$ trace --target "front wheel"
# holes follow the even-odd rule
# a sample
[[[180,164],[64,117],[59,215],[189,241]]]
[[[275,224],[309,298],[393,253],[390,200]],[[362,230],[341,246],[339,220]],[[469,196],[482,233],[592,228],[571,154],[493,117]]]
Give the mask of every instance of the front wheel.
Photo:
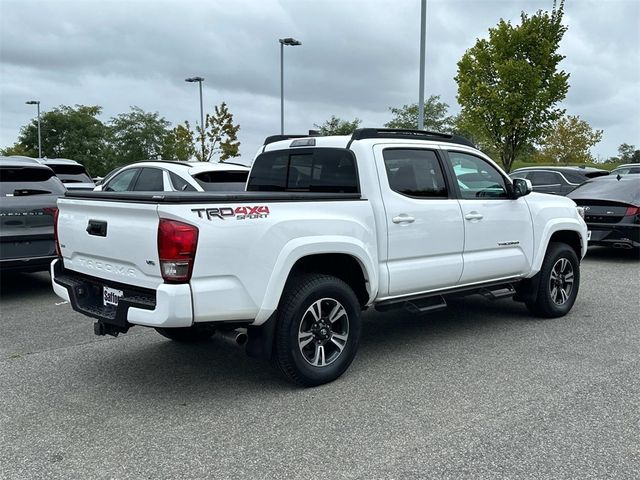
[[[539,273],[539,281],[537,295],[534,301],[525,303],[531,312],[540,317],[551,318],[563,316],[570,311],[576,299],[579,287],[580,279],[579,261],[575,252],[569,245],[562,243],[550,243],[542,267]]]
[[[340,279],[327,275],[313,274],[292,279],[287,286],[280,303],[276,331],[276,360],[281,370],[289,380],[306,387],[315,386],[333,381],[343,374],[354,359],[358,346],[361,326],[360,315],[360,305],[352,289]]]

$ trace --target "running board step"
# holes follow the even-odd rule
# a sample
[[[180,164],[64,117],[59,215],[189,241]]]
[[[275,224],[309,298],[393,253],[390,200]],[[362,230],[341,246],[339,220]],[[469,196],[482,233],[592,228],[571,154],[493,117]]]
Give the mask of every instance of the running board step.
[[[407,300],[402,300],[376,305],[376,310],[384,312],[385,311],[399,309],[403,309],[415,314],[422,313],[444,309],[448,306],[443,296],[439,295],[432,296]]]
[[[516,292],[514,286],[510,284],[501,285],[491,288],[483,288],[478,292],[486,298],[490,300],[495,300],[503,298],[512,297]]]

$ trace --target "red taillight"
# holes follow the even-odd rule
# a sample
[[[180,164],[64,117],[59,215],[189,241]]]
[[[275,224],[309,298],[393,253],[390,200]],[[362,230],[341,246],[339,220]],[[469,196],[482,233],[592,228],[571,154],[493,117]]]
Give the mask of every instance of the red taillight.
[[[58,234],[58,223],[59,209],[56,207],[47,207],[43,209],[45,214],[53,216],[53,224],[54,240],[57,257],[61,257],[61,251],[59,243]]]
[[[631,206],[629,207],[628,207],[625,213],[625,216],[631,216],[640,214],[640,207]]]
[[[183,283],[190,281],[195,256],[198,237],[198,228],[192,225],[177,221],[165,219],[160,219],[158,229],[158,252],[159,256],[161,273],[164,280],[170,283]]]

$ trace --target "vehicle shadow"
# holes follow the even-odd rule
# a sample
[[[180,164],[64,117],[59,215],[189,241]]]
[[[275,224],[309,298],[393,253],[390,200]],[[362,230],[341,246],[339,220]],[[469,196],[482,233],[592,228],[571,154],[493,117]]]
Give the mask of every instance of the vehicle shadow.
[[[609,262],[640,262],[640,249],[621,249],[599,246],[594,246],[589,248],[585,257],[585,260],[595,260]]]
[[[47,272],[39,272],[29,273],[28,272],[0,272],[0,300],[9,300],[27,295],[31,295],[39,293],[52,293],[50,274]]]
[[[108,368],[103,369],[99,363],[88,363],[81,367],[89,382],[99,378],[104,388],[121,392],[126,390],[135,395],[177,399],[186,403],[221,398],[255,392],[256,388],[279,395],[283,392],[292,392],[301,390],[285,380],[273,362],[247,357],[241,348],[231,345],[216,337],[206,342],[192,345],[180,344],[158,337],[143,345],[129,343],[125,349],[115,349],[109,353]],[[476,334],[524,321],[531,321],[531,316],[522,305],[509,301],[491,302],[482,298],[472,299],[454,299],[448,309],[426,315],[415,315],[401,310],[388,313],[366,312],[363,317],[363,326],[359,350],[355,365],[361,372],[396,355],[400,360],[407,350],[426,351],[440,345],[455,342],[471,333]]]

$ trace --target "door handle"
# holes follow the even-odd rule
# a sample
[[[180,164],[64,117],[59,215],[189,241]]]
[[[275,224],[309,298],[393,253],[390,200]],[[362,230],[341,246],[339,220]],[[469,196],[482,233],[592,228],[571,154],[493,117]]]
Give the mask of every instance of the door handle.
[[[413,223],[415,220],[415,218],[406,214],[401,214],[392,218],[392,222],[397,224],[406,223]]]
[[[483,219],[483,215],[475,211],[473,211],[465,215],[465,219],[468,220],[472,221],[473,220],[479,220]]]

